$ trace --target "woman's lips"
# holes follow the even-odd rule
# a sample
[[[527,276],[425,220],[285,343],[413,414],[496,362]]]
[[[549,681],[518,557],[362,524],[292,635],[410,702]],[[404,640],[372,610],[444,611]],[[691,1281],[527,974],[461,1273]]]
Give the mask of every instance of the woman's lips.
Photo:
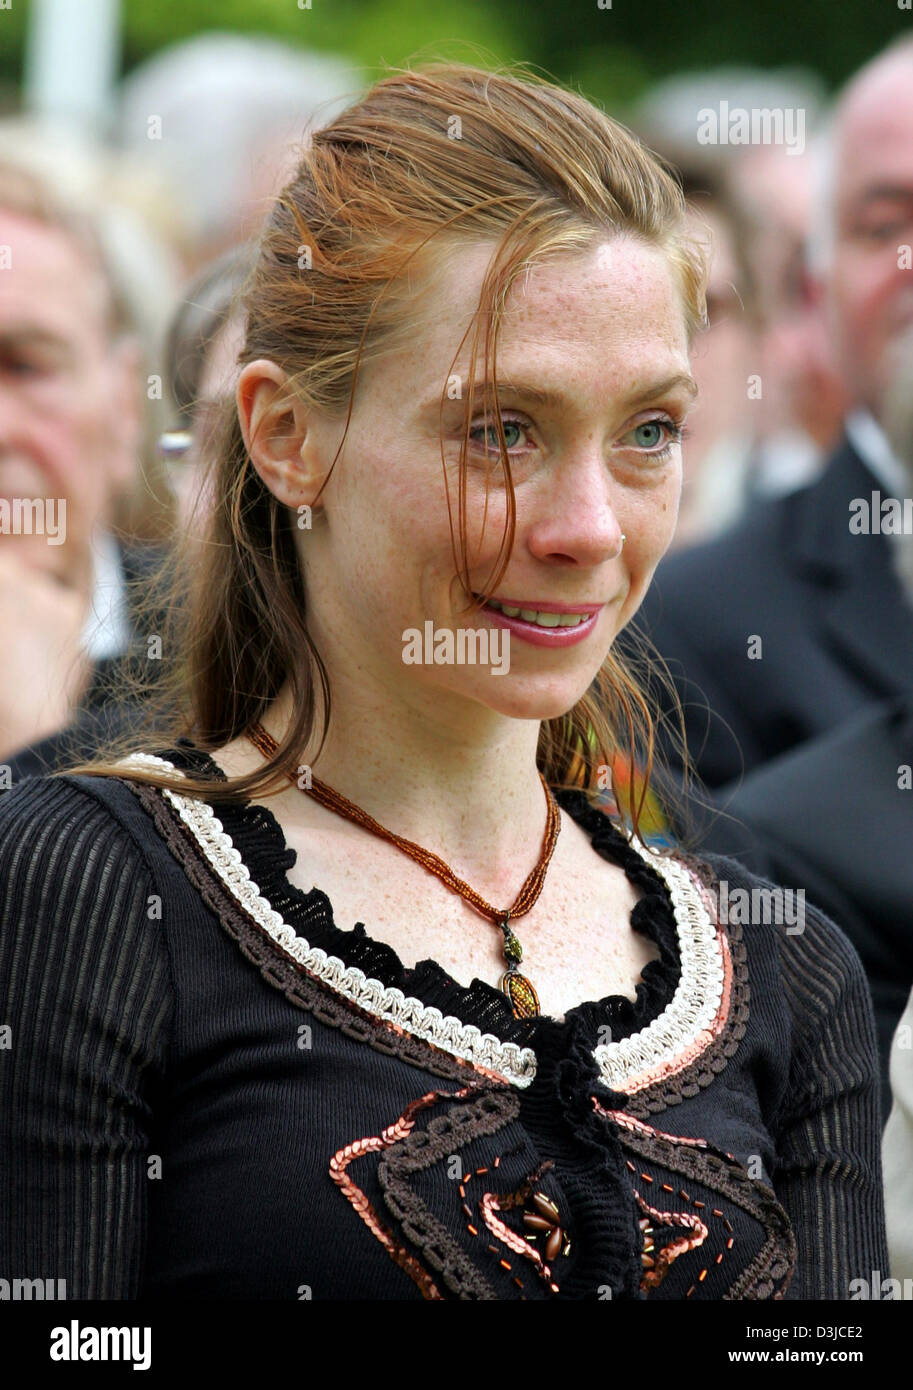
[[[481,611],[492,625],[507,629],[513,634],[532,645],[543,647],[560,648],[574,645],[586,639],[595,628],[602,605],[570,604],[537,604],[534,611],[565,613],[589,613],[577,626],[546,628],[518,617],[510,617],[486,604]],[[533,605],[522,604],[507,600],[498,600],[510,607],[525,607],[529,612]]]

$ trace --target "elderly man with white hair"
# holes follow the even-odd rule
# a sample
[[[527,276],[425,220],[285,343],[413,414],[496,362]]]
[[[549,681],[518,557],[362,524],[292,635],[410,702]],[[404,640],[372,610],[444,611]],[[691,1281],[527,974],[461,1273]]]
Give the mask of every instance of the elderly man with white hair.
[[[752,506],[741,522],[717,538],[665,558],[631,629],[646,630],[669,665],[685,709],[688,746],[701,778],[711,791],[851,719],[872,702],[900,697],[913,679],[913,606],[906,600],[896,565],[895,538],[881,521],[881,499],[910,494],[911,480],[884,432],[885,390],[899,343],[913,321],[913,37],[892,45],[857,74],[838,101],[832,132],[831,234],[825,243],[820,296],[849,402],[842,439],[814,483]],[[682,760],[668,743],[663,749],[677,772]]]

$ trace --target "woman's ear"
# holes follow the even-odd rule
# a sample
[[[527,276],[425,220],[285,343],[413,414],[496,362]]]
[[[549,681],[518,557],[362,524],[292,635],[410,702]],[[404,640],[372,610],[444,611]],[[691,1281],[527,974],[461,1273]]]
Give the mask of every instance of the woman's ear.
[[[259,359],[246,365],[240,373],[236,390],[237,409],[244,441],[253,465],[266,486],[281,503],[292,508],[312,504],[325,479],[324,463],[316,448],[310,410],[288,387],[288,376],[284,370],[268,359]]]

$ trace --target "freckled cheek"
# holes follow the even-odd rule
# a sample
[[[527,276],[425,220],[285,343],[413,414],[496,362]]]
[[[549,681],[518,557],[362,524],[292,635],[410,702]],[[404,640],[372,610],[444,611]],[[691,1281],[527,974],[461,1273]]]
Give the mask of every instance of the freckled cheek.
[[[670,467],[666,475],[651,492],[645,492],[638,496],[622,519],[622,530],[646,553],[665,544],[666,538],[674,532],[682,493],[683,479],[682,465],[679,461],[674,468]]]
[[[622,528],[627,538],[622,553],[629,596],[640,600],[652,581],[654,572],[668,550],[674,536],[676,519],[671,506],[667,512],[654,515],[651,520],[637,524],[627,524]]]
[[[358,524],[350,513],[346,531],[343,567],[349,575],[347,588],[358,607],[363,627],[376,635],[390,628],[399,631],[403,621],[413,622],[421,615],[427,616],[440,605],[440,592],[449,585],[453,572],[452,548],[446,520],[430,516],[428,500],[401,494],[395,499],[373,496],[368,511],[360,510]]]

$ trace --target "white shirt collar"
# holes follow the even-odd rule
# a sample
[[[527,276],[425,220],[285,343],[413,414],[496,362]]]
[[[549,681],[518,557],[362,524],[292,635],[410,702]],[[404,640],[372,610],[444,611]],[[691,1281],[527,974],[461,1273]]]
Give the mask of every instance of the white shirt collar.
[[[96,528],[91,538],[94,578],[92,599],[81,637],[83,647],[93,661],[118,655],[126,651],[130,643],[130,626],[127,615],[126,588],[119,547],[113,536],[106,530]]]
[[[844,424],[846,434],[858,455],[890,496],[901,498],[910,494],[911,482],[908,472],[893,451],[885,433],[870,412],[864,409],[858,409],[847,415]]]
[[[844,422],[845,433],[855,450],[888,496],[902,499],[913,494],[913,476],[898,459],[881,427],[868,411],[860,409],[849,414]],[[891,544],[892,564],[907,604],[913,607],[913,535],[891,532],[886,533]]]

